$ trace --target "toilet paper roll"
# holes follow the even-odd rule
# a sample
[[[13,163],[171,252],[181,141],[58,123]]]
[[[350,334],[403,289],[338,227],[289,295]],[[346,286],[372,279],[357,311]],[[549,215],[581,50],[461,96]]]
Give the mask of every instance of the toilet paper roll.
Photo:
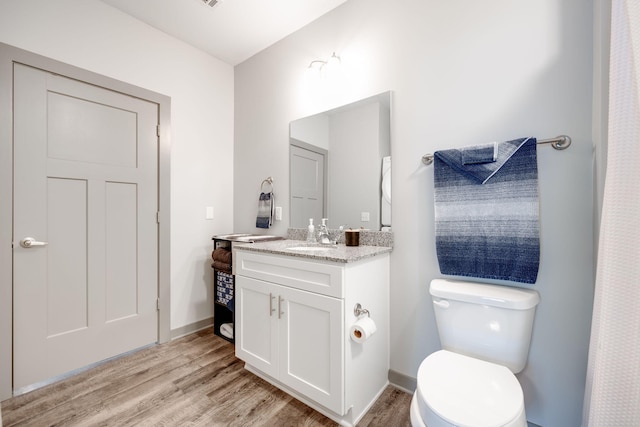
[[[362,343],[368,340],[377,330],[375,322],[369,317],[363,317],[354,323],[351,327],[349,333],[352,340],[357,343]]]

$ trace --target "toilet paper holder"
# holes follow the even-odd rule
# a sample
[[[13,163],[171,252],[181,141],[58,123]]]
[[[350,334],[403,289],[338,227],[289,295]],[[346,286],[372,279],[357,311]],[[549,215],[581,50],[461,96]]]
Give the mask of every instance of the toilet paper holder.
[[[370,313],[369,310],[362,308],[361,304],[360,303],[356,303],[356,304],[354,307],[354,314],[356,317],[360,317],[362,315],[367,314],[368,317],[370,317]]]

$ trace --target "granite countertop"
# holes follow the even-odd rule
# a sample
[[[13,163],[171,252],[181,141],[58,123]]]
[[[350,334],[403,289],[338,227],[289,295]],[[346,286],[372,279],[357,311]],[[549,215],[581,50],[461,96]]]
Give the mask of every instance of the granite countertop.
[[[355,262],[367,258],[391,252],[393,247],[379,246],[347,246],[340,244],[332,246],[328,246],[317,244],[309,244],[304,241],[287,239],[274,241],[239,244],[234,246],[234,250],[242,250],[281,255],[293,256],[294,257],[345,263]],[[309,250],[294,250],[288,249],[295,247],[309,247]]]

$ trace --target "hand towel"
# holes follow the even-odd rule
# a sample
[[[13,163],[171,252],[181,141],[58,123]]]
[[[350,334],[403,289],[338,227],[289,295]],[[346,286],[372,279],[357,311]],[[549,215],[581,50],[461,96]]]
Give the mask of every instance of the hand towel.
[[[231,272],[232,270],[232,264],[228,263],[226,263],[216,260],[214,260],[211,265],[212,268],[216,270],[227,272]]]
[[[434,152],[434,165],[436,250],[441,274],[504,280],[525,283],[536,283],[539,265],[539,214],[536,138],[521,138],[516,140],[503,142],[497,145],[497,162],[465,165],[462,162],[461,150],[454,149]]]
[[[232,260],[232,253],[229,249],[223,248],[216,248],[212,253],[212,258],[214,261],[218,261],[227,264],[231,264]]]
[[[462,164],[465,165],[494,162],[497,160],[497,143],[495,142],[486,144],[472,147],[466,147],[461,149]]]
[[[234,339],[233,332],[233,323],[225,323],[220,326],[220,333],[226,337],[230,339]]]
[[[272,224],[273,213],[274,205],[274,196],[272,192],[266,193],[262,192],[259,197],[258,212],[256,222],[256,227],[268,229]]]

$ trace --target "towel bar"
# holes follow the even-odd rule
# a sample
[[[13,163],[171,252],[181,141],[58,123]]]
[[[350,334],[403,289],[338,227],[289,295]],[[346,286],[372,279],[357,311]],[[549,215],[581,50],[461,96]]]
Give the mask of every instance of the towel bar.
[[[571,145],[571,138],[566,135],[561,135],[556,137],[537,141],[537,144],[551,144],[554,149],[559,150],[563,150],[567,148]],[[426,165],[431,165],[433,162],[434,154],[429,153],[422,156],[422,162]]]

